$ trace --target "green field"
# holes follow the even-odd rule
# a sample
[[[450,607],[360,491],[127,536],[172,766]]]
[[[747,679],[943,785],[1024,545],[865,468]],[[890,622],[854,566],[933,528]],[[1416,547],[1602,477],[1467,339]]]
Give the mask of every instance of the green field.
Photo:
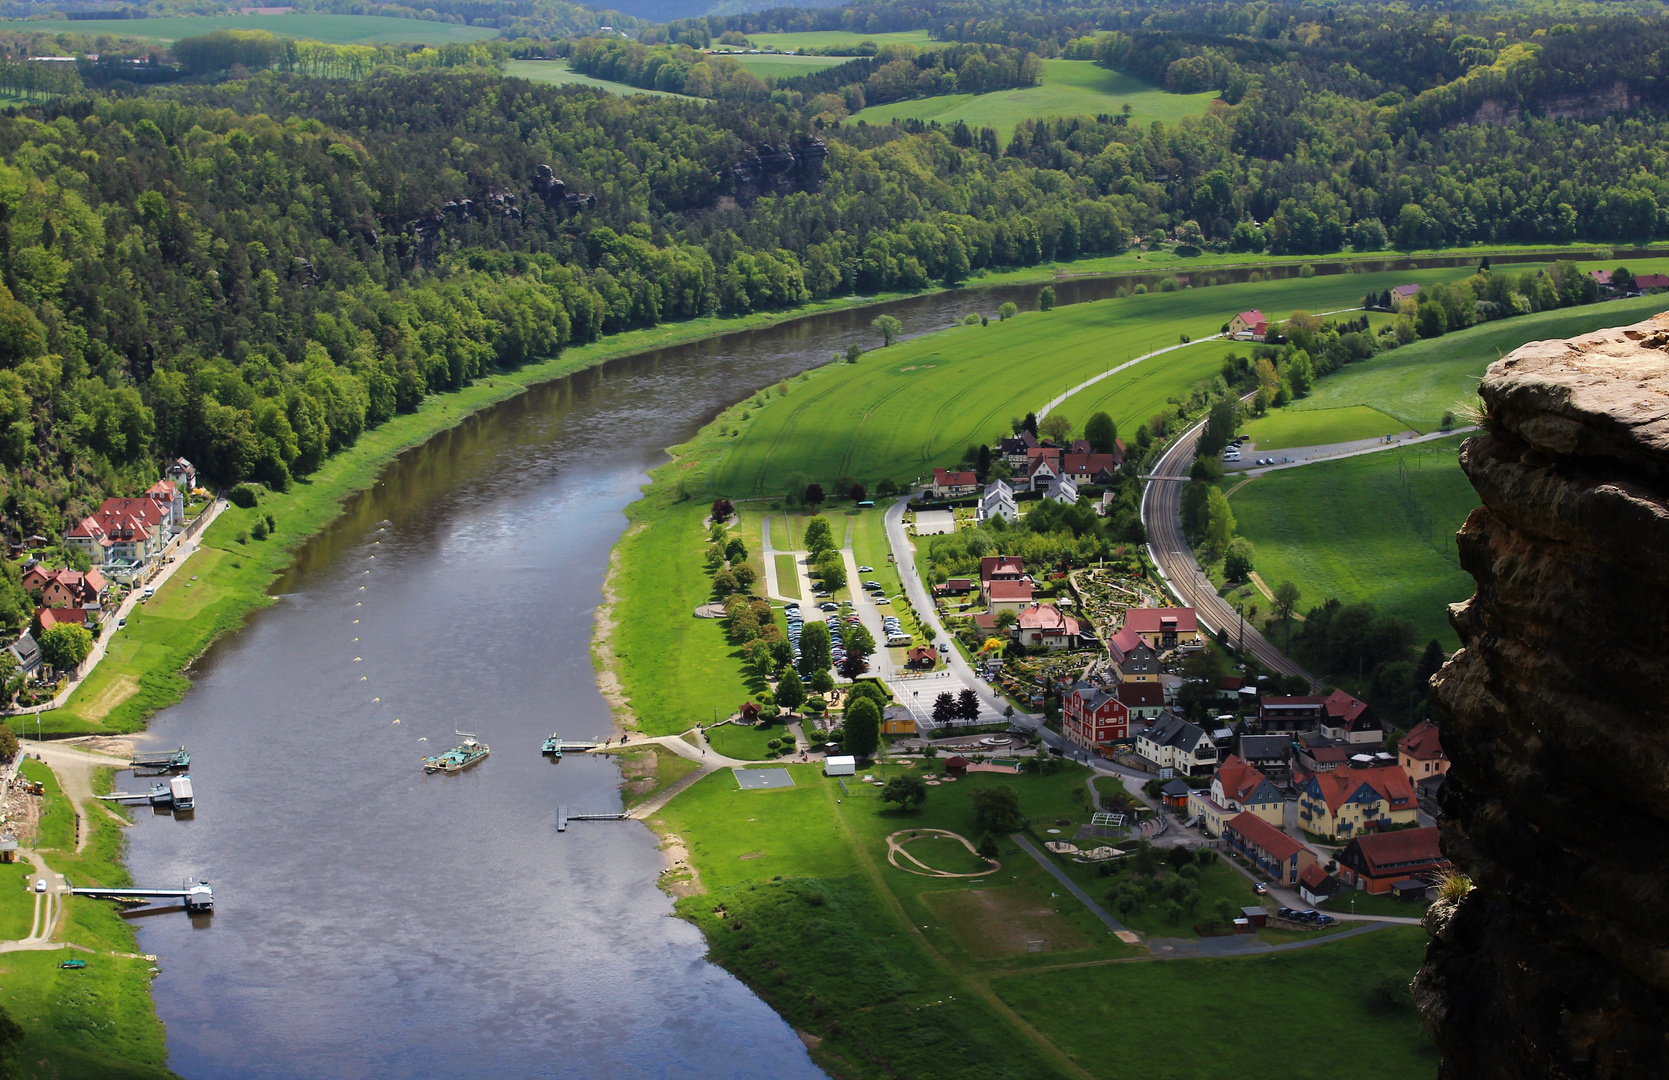
[[[1578,308],[1558,309],[1490,323],[1386,352],[1317,381],[1312,394],[1286,407],[1289,412],[1328,409],[1360,404],[1371,405],[1424,432],[1435,429],[1445,411],[1458,411],[1476,404],[1476,385],[1491,362],[1528,341],[1570,337],[1604,327],[1630,324],[1669,308],[1669,297],[1659,295],[1613,301]],[[1665,260],[1648,260],[1640,272],[1663,272],[1669,265]],[[1585,262],[1591,268],[1602,264]],[[1419,272],[1422,281],[1429,272]]]
[[[0,30],[31,32],[67,32],[91,35],[105,34],[133,39],[168,42],[224,30],[265,30],[279,36],[319,41],[330,44],[369,44],[411,42],[443,44],[481,40],[498,36],[497,29],[382,16],[311,14],[271,15],[182,16],[128,20],[0,20]]]
[[[1474,590],[1472,579],[1460,567],[1453,535],[1479,500],[1455,462],[1462,435],[1400,450],[1392,450],[1269,473],[1240,486],[1230,498],[1240,534],[1254,543],[1256,570],[1271,587],[1289,579],[1301,588],[1301,611],[1333,597],[1345,602],[1370,601],[1379,612],[1407,620],[1415,627],[1419,642],[1435,638],[1452,651],[1459,642],[1447,623],[1446,605],[1466,599]]]
[[[1215,92],[1187,95],[1169,93],[1135,78],[1099,66],[1096,62],[1053,59],[1044,61],[1043,82],[1037,86],[976,95],[960,94],[908,100],[864,109],[852,116],[875,124],[907,119],[935,121],[948,126],[960,120],[972,127],[991,126],[1005,139],[1016,125],[1028,119],[1119,114],[1126,103],[1132,107],[1131,123],[1143,127],[1156,120],[1171,125],[1186,117],[1202,115],[1207,103],[1219,96]]]
[[[21,861],[14,863],[0,864],[0,941],[9,941],[23,938],[29,934],[34,920],[35,896],[30,886],[34,875],[33,868],[28,862]]]
[[[944,44],[932,41],[927,30],[869,34],[841,31],[821,31],[751,34],[748,39],[755,47],[764,48],[770,47],[786,52],[807,48],[854,45],[868,41],[878,45],[907,44],[922,48],[929,48]]]
[[[728,56],[745,69],[762,79],[787,78],[809,74],[848,62],[854,58],[846,57],[789,55],[780,53],[766,54],[735,53]]]
[[[1371,1080],[1406,1080],[1435,1076],[1439,1055],[1422,1031],[1411,1002],[1390,1009],[1370,999],[1369,989],[1390,980],[1407,983],[1419,968],[1427,934],[1418,927],[1395,927],[1308,949],[1259,958],[1093,966],[1012,976],[992,982],[999,996],[1095,1076],[1139,1076],[1149,1080],[1263,1080],[1272,1075],[1320,1080],[1340,1076]],[[1340,1034],[1319,1038],[1318,1024]]]
[[[681,98],[694,101],[706,100],[662,91],[648,90],[617,82],[598,79],[573,71],[566,60],[509,60],[506,65],[505,73],[509,77],[526,79],[532,82],[553,85],[578,85],[601,90],[620,96],[644,95]]]
[[[1276,450],[1325,445],[1380,437],[1400,433],[1409,429],[1405,422],[1365,404],[1324,409],[1278,409],[1243,426],[1240,432],[1250,437],[1257,451]]]

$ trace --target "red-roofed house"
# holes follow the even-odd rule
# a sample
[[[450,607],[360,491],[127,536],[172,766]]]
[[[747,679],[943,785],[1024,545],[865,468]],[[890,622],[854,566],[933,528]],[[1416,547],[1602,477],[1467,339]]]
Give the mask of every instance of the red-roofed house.
[[[1404,735],[1398,747],[1399,763],[1411,782],[1416,784],[1427,778],[1446,774],[1450,764],[1441,744],[1439,729],[1427,721],[1423,721]]]
[[[1004,609],[1018,611],[1032,602],[1031,582],[1024,580],[1023,560],[1014,556],[985,556],[980,561],[980,595],[994,611]],[[1000,585],[1005,588],[993,590]]]
[[[1100,688],[1082,685],[1065,695],[1062,707],[1063,733],[1067,740],[1084,749],[1091,750],[1129,737],[1129,715],[1126,708],[1116,695]]]
[[[183,494],[174,482],[167,480],[160,480],[145,492],[145,497],[156,503],[165,510],[164,522],[173,534],[183,530],[185,519],[185,503]]]
[[[992,581],[986,588],[987,603],[993,613],[1003,610],[1011,610],[1017,614],[1033,604],[1033,584],[1028,581]]]
[[[1298,821],[1308,832],[1335,839],[1345,839],[1376,829],[1416,823],[1417,799],[1412,785],[1401,768],[1385,766],[1369,768],[1340,768],[1307,776],[1298,786]]]
[[[1589,272],[1589,276],[1599,285],[1603,288],[1609,288],[1613,284],[1612,279],[1612,271],[1606,270],[1594,270]]]
[[[1304,902],[1314,905],[1323,903],[1336,897],[1341,890],[1338,881],[1326,873],[1318,863],[1309,867],[1301,873],[1298,883],[1299,895]]]
[[[107,591],[107,584],[97,568],[84,573],[67,568],[49,572],[37,564],[22,579],[23,588],[32,591],[39,588],[45,606],[51,608],[99,609],[102,605]]]
[[[1021,610],[1013,632],[1017,641],[1028,647],[1039,647],[1055,650],[1071,649],[1078,645],[1082,630],[1078,620],[1054,605],[1034,604]]]
[[[1261,310],[1253,309],[1235,315],[1229,322],[1229,336],[1237,338],[1249,338],[1253,340],[1261,340],[1267,335],[1267,321]]]
[[[1122,683],[1157,683],[1159,676],[1158,653],[1134,630],[1126,626],[1114,634],[1108,644],[1109,657]]]
[[[1435,826],[1386,833],[1361,835],[1352,840],[1338,856],[1339,876],[1344,885],[1375,895],[1389,893],[1397,883],[1414,879],[1428,884],[1449,865],[1440,850],[1438,830]]]
[[[1211,835],[1222,835],[1226,821],[1240,813],[1251,813],[1279,829],[1284,819],[1284,795],[1257,769],[1235,755],[1231,755],[1220,763],[1209,789],[1193,791],[1187,809]]]
[[[1414,298],[1419,292],[1422,287],[1418,284],[1405,284],[1394,287],[1389,290],[1394,306],[1404,300]]]
[[[84,519],[64,536],[65,545],[85,553],[93,565],[98,566],[112,561],[146,563],[160,556],[166,541],[168,511],[148,497],[107,499],[94,514]]]
[[[1061,450],[1049,445],[1028,450],[1026,462],[1022,470],[1016,473],[1014,482],[1017,489],[1046,490],[1063,473]]]
[[[935,468],[932,490],[933,495],[938,498],[958,498],[974,494],[978,486],[977,476],[973,471],[955,472],[940,468]]]
[[[1669,289],[1669,276],[1661,273],[1635,275],[1635,288],[1642,292],[1665,289]]]
[[[1323,717],[1320,724],[1321,733],[1328,738],[1355,746],[1368,745],[1382,745],[1385,739],[1384,726],[1370,706],[1341,690],[1335,690],[1323,700]]]
[[[1162,651],[1179,646],[1200,645],[1201,639],[1195,609],[1187,607],[1171,608],[1134,608],[1126,610],[1123,629],[1134,630],[1153,650]]]
[[[907,655],[907,667],[926,670],[935,667],[938,661],[938,654],[936,648],[927,644],[910,648]]]
[[[41,632],[59,624],[68,624],[78,626],[90,627],[94,620],[93,613],[74,607],[64,607],[60,608],[42,608],[37,610],[36,621]]]
[[[1062,472],[1080,484],[1110,485],[1115,481],[1117,472],[1123,460],[1122,447],[1120,442],[1120,452],[1112,454],[1066,454],[1063,459]]]
[[[1158,682],[1121,682],[1115,692],[1128,711],[1132,722],[1142,721],[1151,722],[1157,720],[1164,711],[1165,703],[1163,687]]]
[[[1242,813],[1225,822],[1223,836],[1231,848],[1250,859],[1279,885],[1292,887],[1308,868],[1316,865],[1315,855],[1305,846],[1253,813]]]

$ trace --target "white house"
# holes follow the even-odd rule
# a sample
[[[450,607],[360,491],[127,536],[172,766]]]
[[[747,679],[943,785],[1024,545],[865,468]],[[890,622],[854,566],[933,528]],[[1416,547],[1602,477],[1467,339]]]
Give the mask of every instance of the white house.
[[[1137,733],[1137,754],[1161,769],[1173,769],[1178,773],[1193,776],[1207,775],[1215,768],[1218,758],[1217,746],[1202,729],[1180,718],[1169,718]]]
[[[977,513],[977,520],[983,521],[999,517],[1011,523],[1019,518],[1018,509],[1012,488],[1005,481],[997,480],[987,485],[981,498]]]
[[[1067,505],[1075,505],[1079,497],[1077,482],[1070,476],[1063,474],[1055,479],[1050,485],[1046,493],[1045,498]]]

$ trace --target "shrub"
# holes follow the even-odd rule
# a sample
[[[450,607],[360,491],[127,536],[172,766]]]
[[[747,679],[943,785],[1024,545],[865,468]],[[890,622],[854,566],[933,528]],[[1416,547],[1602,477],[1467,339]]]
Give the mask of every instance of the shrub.
[[[228,501],[234,505],[246,509],[250,509],[256,506],[260,498],[261,488],[257,485],[245,482],[234,486],[227,494]]]
[[[1316,276],[1317,271],[1313,265],[1309,264],[1305,264],[1300,268],[1299,275],[1301,279],[1310,279]]]
[[[268,527],[264,519],[257,518],[251,527],[250,534],[255,540],[264,540],[268,534]]]
[[[249,534],[247,530],[239,530],[234,537],[235,541],[241,545],[247,544],[249,539]]]

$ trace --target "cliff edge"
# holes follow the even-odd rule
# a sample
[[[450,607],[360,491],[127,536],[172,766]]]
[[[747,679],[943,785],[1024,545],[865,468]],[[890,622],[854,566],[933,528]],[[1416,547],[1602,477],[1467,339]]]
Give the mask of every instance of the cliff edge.
[[[1444,853],[1475,885],[1463,896],[1434,904],[1425,922],[1433,937],[1413,989],[1421,1015],[1444,1053],[1441,1078],[1669,1077],[1669,313],[1632,326],[1526,345],[1491,366],[1480,387],[1484,433],[1463,445],[1460,463],[1483,500],[1458,534],[1462,564],[1477,581],[1476,596],[1450,610],[1464,647],[1433,680],[1433,697],[1452,764],[1443,797]]]

